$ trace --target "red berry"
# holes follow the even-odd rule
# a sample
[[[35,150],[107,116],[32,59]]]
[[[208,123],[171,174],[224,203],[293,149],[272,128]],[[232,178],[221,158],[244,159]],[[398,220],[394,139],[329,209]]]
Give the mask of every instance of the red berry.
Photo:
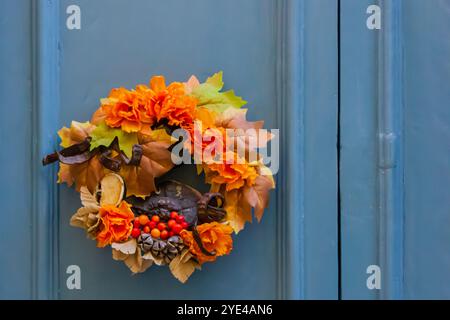
[[[165,240],[166,239],[169,237],[169,232],[166,230],[162,230],[164,231],[161,231],[160,235],[161,239]]]
[[[165,223],[160,222],[159,224],[158,222],[157,228],[161,231],[165,230],[166,228],[166,227]]]
[[[147,224],[151,230],[155,228],[156,228],[157,224],[156,222],[152,221],[151,221]]]
[[[184,220],[181,224],[181,225],[183,229],[187,229],[189,226],[190,225],[186,222]]]
[[[169,237],[172,237],[174,234],[174,232],[172,231],[169,232]]]
[[[138,238],[140,235],[141,234],[141,230],[138,228],[133,228],[131,235],[134,238]]]
[[[178,213],[174,211],[173,210],[170,214],[170,218],[172,219],[176,219],[178,217]]]
[[[185,221],[185,217],[181,215],[180,215],[176,218],[176,222],[180,224]]]
[[[133,225],[135,228],[139,228],[140,226],[140,222],[139,218],[135,218],[133,224]]]
[[[146,233],[150,233],[151,230],[149,226],[147,225],[143,228],[143,232]]]
[[[182,228],[183,227],[179,224],[175,224],[173,228],[172,229],[173,233],[175,234],[179,234],[181,232]]]
[[[170,219],[167,224],[169,229],[172,229],[175,224],[176,224],[176,220],[172,219]]]
[[[160,221],[160,217],[157,215],[153,215],[151,219],[153,222],[158,223]]]

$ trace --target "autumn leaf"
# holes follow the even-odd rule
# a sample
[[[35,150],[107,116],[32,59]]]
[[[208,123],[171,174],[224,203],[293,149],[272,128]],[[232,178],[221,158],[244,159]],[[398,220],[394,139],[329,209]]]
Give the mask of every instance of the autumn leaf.
[[[82,186],[86,186],[91,193],[94,193],[99,181],[103,178],[105,171],[98,158],[98,156],[93,156],[88,161],[78,164],[67,165],[69,164],[60,163],[60,168],[58,174],[58,183],[67,183],[69,187],[75,183],[77,192],[78,190],[79,192]],[[63,127],[58,133],[61,138],[61,146],[65,148],[70,147],[71,145],[83,142],[91,133],[96,127],[88,122],[83,123],[72,121],[70,128]]]
[[[192,94],[198,101],[198,106],[203,106],[210,109],[218,112],[222,112],[230,107],[239,108],[248,103],[240,97],[235,95],[234,91],[230,90],[225,92],[220,92],[223,86],[223,82],[222,78],[224,72],[220,71],[207,79],[205,83],[200,84],[192,89]]]
[[[133,238],[125,242],[120,243],[114,242],[111,245],[112,248],[121,252],[128,255],[133,254],[136,252],[137,248],[137,244],[136,239]]]
[[[83,142],[90,134],[95,128],[95,126],[88,122],[80,123],[82,122],[72,121],[70,128],[64,127],[58,131],[58,134],[61,139],[60,145],[64,148],[66,148],[79,143]]]
[[[81,228],[85,229],[89,238],[91,239],[95,239],[100,227],[99,206],[98,202],[96,201],[95,196],[88,191],[86,187],[82,187],[80,191],[80,196],[83,207],[79,208],[75,214],[74,213],[70,220],[70,225]]]
[[[169,265],[169,268],[173,276],[181,282],[185,283],[195,270],[196,269],[200,269],[200,265],[192,259],[192,255],[187,248],[178,255],[173,259]]]
[[[121,167],[120,174],[126,182],[127,197],[133,195],[140,197],[146,197],[152,192],[156,190],[154,179],[168,172],[173,166],[171,158],[171,153],[168,149],[171,143],[158,141],[151,141],[141,145],[143,153],[139,166],[125,165]]]
[[[134,274],[143,272],[149,268],[153,263],[153,261],[144,259],[141,254],[141,249],[137,246],[134,252],[129,254],[125,253],[120,250],[112,248],[112,255],[113,259],[119,261],[123,261],[126,265],[132,272]]]
[[[187,82],[184,83],[185,89],[186,94],[191,94],[194,89],[198,86],[200,85],[200,83],[198,79],[193,75],[192,75]]]
[[[100,206],[100,205],[96,198],[94,194],[90,193],[88,189],[85,187],[81,187],[80,190],[80,195],[81,203],[82,203],[84,207],[93,209],[97,211],[99,210]]]
[[[236,189],[231,191],[225,192],[225,201],[226,219],[235,232],[236,233],[240,232],[244,227],[246,222],[252,222],[252,217],[251,206],[246,201],[242,201],[242,194],[240,190]]]
[[[269,193],[270,189],[274,188],[274,185],[270,178],[266,176],[258,176],[255,181],[255,184],[251,187],[245,186],[243,192],[243,197],[250,206],[254,208],[254,213],[259,223],[261,221],[265,208],[267,208],[269,201]]]
[[[219,71],[212,76],[210,77],[206,80],[206,83],[214,87],[218,90],[220,90],[222,89],[224,85],[223,78],[223,71]]]
[[[268,142],[273,138],[272,134],[265,130],[262,130],[264,125],[264,121],[254,121],[256,122],[247,121],[246,117],[248,109],[243,109],[229,108],[217,115],[215,125],[221,127],[228,129],[238,129],[236,130],[231,130],[227,131],[228,137],[235,139],[237,144],[236,147],[246,151],[247,153],[246,157],[249,158],[248,153],[266,147]]]
[[[275,183],[269,169],[262,165],[258,170],[260,174],[255,180],[254,184],[250,186],[246,185],[242,188],[229,191],[226,191],[224,185],[219,186],[216,184],[212,185],[210,192],[215,192],[222,191],[225,196],[225,209],[227,213],[226,218],[236,233],[240,232],[244,227],[246,222],[252,222],[252,207],[255,216],[259,222],[261,221],[264,211],[268,206],[269,202],[269,193],[271,189],[275,188]]]
[[[178,141],[178,140],[174,138],[174,137],[167,133],[166,129],[162,128],[158,129],[150,130],[145,134],[140,133],[139,132],[138,137],[139,144],[145,144],[152,141],[157,141],[167,143],[170,145]]]
[[[138,137],[136,132],[128,133],[120,129],[112,128],[108,126],[102,121],[91,133],[91,139],[92,137],[90,148],[91,151],[96,148],[100,146],[105,146],[107,147],[111,145],[115,138],[117,138],[120,150],[122,150],[128,158],[132,158],[132,149],[135,144],[138,144]]]

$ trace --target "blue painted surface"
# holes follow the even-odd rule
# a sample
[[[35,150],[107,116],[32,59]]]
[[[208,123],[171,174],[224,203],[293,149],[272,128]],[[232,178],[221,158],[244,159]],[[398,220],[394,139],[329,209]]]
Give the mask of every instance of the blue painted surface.
[[[415,1],[405,1],[403,22],[404,36],[404,156],[405,160],[404,167],[405,182],[404,191],[404,225],[404,298],[450,298],[449,272],[450,268],[450,198],[448,190],[450,178],[450,151],[449,147],[450,135],[450,44],[449,40],[450,24],[450,1]]]
[[[32,103],[31,38],[30,3],[23,1],[19,3],[10,2],[2,3],[2,11],[9,14],[0,14],[0,38],[2,43],[0,47],[0,96],[2,101],[0,105],[0,141],[2,148],[0,155],[0,176],[3,183],[1,189],[1,200],[3,207],[1,215],[0,232],[1,236],[0,247],[1,260],[0,265],[0,297],[9,298],[31,298],[32,267],[31,269],[32,208],[31,166],[31,128],[32,120],[31,115]]]
[[[342,269],[342,298],[395,299],[450,299],[449,273],[450,199],[447,186],[450,180],[448,140],[449,142],[450,48],[448,38],[450,27],[450,2],[442,0],[379,1],[382,11],[382,31],[372,31],[365,28],[365,10],[371,1],[343,0],[341,10],[342,31],[341,36],[341,125]],[[366,268],[370,263],[381,266],[381,290],[370,291],[366,286]]]
[[[278,1],[260,0],[244,1],[133,1],[133,4],[121,1],[9,1],[0,15],[2,21],[8,21],[10,11],[17,13],[17,27],[21,21],[23,28],[1,30],[6,36],[20,42],[13,53],[2,48],[1,65],[13,66],[11,56],[20,57],[22,69],[13,74],[13,81],[1,73],[2,99],[10,92],[13,83],[26,88],[13,112],[1,105],[2,115],[8,113],[17,121],[27,119],[27,129],[8,141],[11,149],[19,142],[26,146],[20,152],[25,157],[15,163],[14,178],[10,176],[12,170],[2,169],[1,174],[7,181],[20,180],[9,193],[2,193],[0,201],[18,199],[24,184],[30,191],[20,200],[21,212],[17,217],[30,226],[29,234],[14,234],[2,224],[2,233],[11,235],[7,243],[19,243],[26,255],[1,250],[1,261],[8,259],[24,268],[21,282],[13,283],[5,272],[0,274],[1,298],[132,298],[149,299],[172,298],[228,298],[232,299],[271,298],[337,298],[337,198],[336,178],[337,67],[336,0]],[[277,175],[278,188],[272,195],[272,200],[261,225],[252,224],[237,236],[233,253],[195,273],[186,285],[181,285],[163,268],[153,268],[144,274],[132,277],[126,266],[111,259],[110,250],[97,249],[94,242],[86,239],[82,231],[69,226],[69,217],[80,205],[78,194],[65,186],[55,187],[55,168],[40,168],[40,158],[57,146],[56,129],[74,120],[85,121],[98,106],[98,99],[107,95],[110,88],[146,82],[152,74],[164,74],[169,81],[186,79],[192,73],[202,79],[218,70],[224,70],[226,83],[249,101],[249,119],[266,119],[266,128],[281,128],[281,170]],[[82,271],[82,291],[69,291],[65,286],[67,265],[78,264]],[[82,13],[82,30],[67,30],[65,9],[70,4],[80,5]],[[192,171],[174,174],[201,188]],[[18,124],[1,117],[2,139],[9,131],[2,130]],[[11,210],[17,210],[17,203],[8,202]]]
[[[366,8],[374,2],[367,0],[343,0],[341,4],[340,12],[341,32],[340,42],[341,54],[341,88],[340,97],[341,101],[340,122],[341,131],[340,152],[341,234],[341,260],[342,298],[347,299],[372,299],[377,297],[378,291],[369,291],[366,286],[366,268],[370,265],[379,265],[377,237],[378,216],[377,211],[377,133],[377,90],[378,84],[377,43],[378,31],[368,30],[366,26]]]

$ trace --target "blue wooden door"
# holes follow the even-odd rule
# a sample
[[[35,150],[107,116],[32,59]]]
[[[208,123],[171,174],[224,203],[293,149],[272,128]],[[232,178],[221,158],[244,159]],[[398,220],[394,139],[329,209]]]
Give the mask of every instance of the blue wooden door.
[[[448,187],[450,182],[450,104],[450,0],[388,0],[382,1],[360,0],[342,0],[340,12],[341,28],[341,165],[341,224],[342,297],[366,299],[450,299],[450,199]],[[375,272],[373,266],[379,267],[380,285],[376,287],[366,281]],[[378,30],[370,17],[380,11],[381,23]]]
[[[1,146],[0,175],[4,183],[0,197],[2,209],[0,252],[0,298],[137,298],[141,299],[190,298],[268,299],[273,298],[338,298],[337,110],[338,78],[337,32],[338,2],[334,0],[228,0],[224,1],[140,0],[129,1],[111,0],[2,0],[0,15],[0,98]],[[249,101],[249,118],[266,120],[266,128],[280,128],[280,170],[276,176],[277,188],[271,195],[271,203],[261,224],[254,223],[236,237],[232,254],[194,274],[186,285],[179,284],[165,268],[152,268],[142,275],[132,276],[124,264],[111,260],[111,251],[98,249],[80,230],[69,226],[69,218],[80,205],[78,194],[65,186],[56,186],[56,168],[41,167],[40,159],[58,146],[56,131],[73,120],[86,121],[110,88],[121,86],[130,87],[147,81],[151,75],[164,74],[170,81],[187,79],[192,73],[203,78],[223,69],[226,83]],[[81,290],[70,290],[66,285],[66,268],[75,264],[81,268]],[[75,8],[79,8],[80,24],[74,28],[66,23]],[[195,184],[193,171],[187,170],[177,175]]]

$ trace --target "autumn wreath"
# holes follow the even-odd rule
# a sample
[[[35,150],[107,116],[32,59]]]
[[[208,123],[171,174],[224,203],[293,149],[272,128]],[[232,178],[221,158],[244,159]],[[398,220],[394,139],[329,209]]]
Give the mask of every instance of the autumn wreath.
[[[260,134],[263,129],[263,121],[251,122],[246,120],[246,109],[240,108],[247,103],[232,91],[223,91],[222,71],[200,83],[194,75],[186,83],[176,82],[166,85],[164,77],[156,76],[151,78],[149,85],[138,85],[133,89],[118,88],[112,89],[108,97],[101,100],[101,104],[88,123],[72,122],[70,128],[64,127],[58,132],[63,150],[47,155],[43,160],[44,165],[59,161],[58,182],[75,186],[80,195],[83,206],[71,217],[71,225],[85,229],[89,237],[97,241],[97,247],[111,246],[114,259],[124,261],[133,273],[143,272],[153,264],[168,265],[174,276],[183,283],[202,263],[215,261],[217,257],[229,254],[233,248],[232,233],[242,230],[245,223],[252,221],[252,207],[259,222],[268,203],[269,190],[275,187],[271,170],[264,164],[256,147],[264,146],[271,138],[270,134]],[[195,163],[199,175],[204,173],[206,183],[210,185],[210,192],[204,194],[181,182],[165,179],[164,175],[186,158],[199,160]],[[257,143],[251,143],[256,137],[241,131],[247,130],[257,134]],[[225,141],[235,141],[231,146]],[[241,130],[237,135],[233,129]]]

